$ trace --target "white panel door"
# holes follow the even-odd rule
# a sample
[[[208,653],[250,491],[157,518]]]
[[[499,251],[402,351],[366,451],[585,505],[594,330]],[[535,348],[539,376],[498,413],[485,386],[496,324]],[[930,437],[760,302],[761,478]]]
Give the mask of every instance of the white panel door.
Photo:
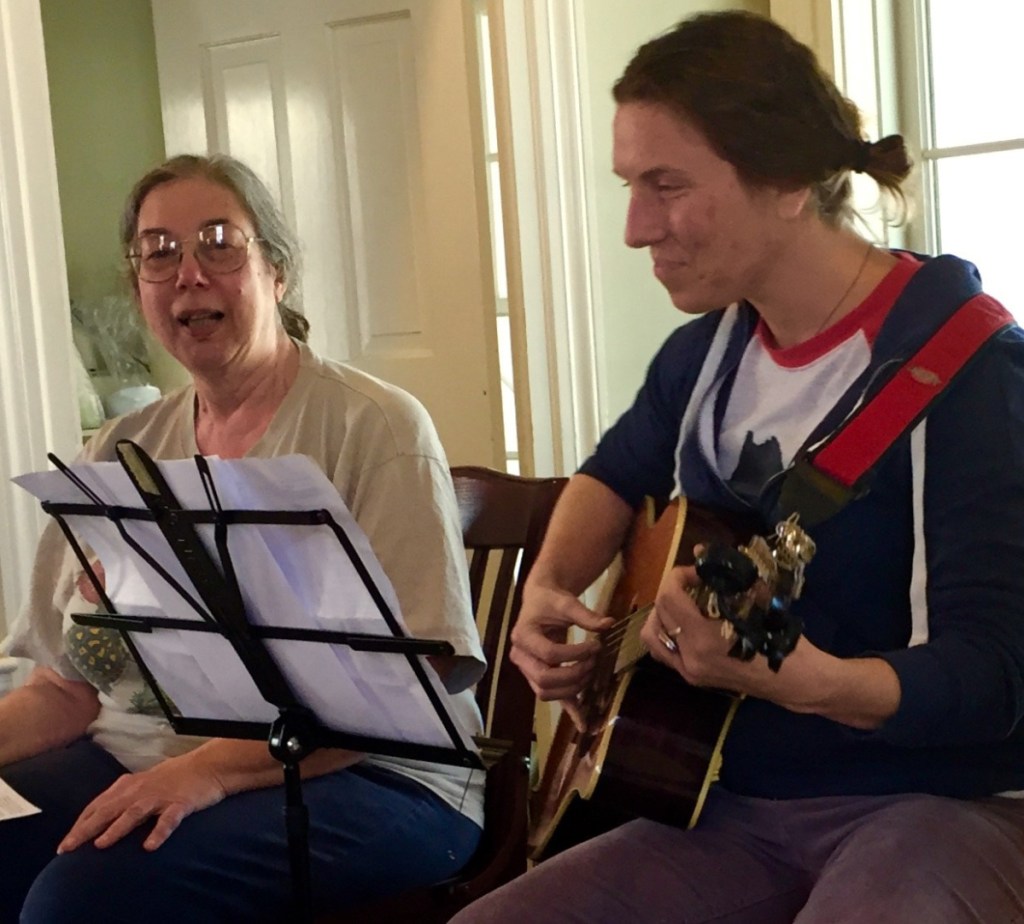
[[[449,0],[152,0],[167,153],[226,151],[246,161],[272,186],[302,242],[304,302],[314,349],[402,386],[420,398],[433,416],[452,464],[473,463],[504,467],[485,179],[480,151],[479,89],[474,28],[469,3]]]

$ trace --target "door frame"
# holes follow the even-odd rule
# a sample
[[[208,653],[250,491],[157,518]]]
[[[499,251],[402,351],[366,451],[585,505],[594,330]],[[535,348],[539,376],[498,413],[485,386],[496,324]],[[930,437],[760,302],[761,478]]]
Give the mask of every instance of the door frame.
[[[40,8],[37,1],[0,0],[0,267],[0,520],[5,538],[0,544],[1,629],[10,625],[27,596],[36,541],[46,518],[35,499],[9,481],[12,476],[48,467],[47,453],[51,451],[69,462],[82,446],[62,230]]]

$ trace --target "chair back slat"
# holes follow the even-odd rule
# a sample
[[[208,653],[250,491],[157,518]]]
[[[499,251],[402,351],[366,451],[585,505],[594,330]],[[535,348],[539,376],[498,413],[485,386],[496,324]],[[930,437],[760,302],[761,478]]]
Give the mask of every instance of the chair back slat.
[[[476,689],[476,697],[484,719],[484,734],[489,737],[500,737],[494,730],[494,712],[498,689],[497,681],[503,675],[496,668],[501,665],[511,629],[510,620],[513,614],[512,606],[518,565],[521,559],[521,550],[517,548],[491,549],[488,555],[489,572],[483,595],[477,610],[481,632],[481,644],[487,655],[488,666]]]
[[[487,568],[490,558],[490,550],[485,548],[475,548],[471,549],[467,547],[471,597],[473,611],[477,619],[478,625],[480,621],[480,606],[486,579]]]
[[[532,740],[535,699],[529,685],[509,659],[508,635],[518,615],[524,581],[539,551],[550,515],[567,479],[561,478],[529,478],[466,465],[452,469],[465,546],[470,555],[470,583],[488,669],[477,688],[477,699],[486,722],[486,735],[514,742],[515,751],[528,756]]]
[[[530,771],[535,698],[530,686],[509,659],[509,635],[519,612],[524,581],[538,553],[554,505],[567,478],[526,478],[479,467],[454,467],[452,471],[469,568],[471,597],[489,667],[475,690],[488,737],[509,742],[509,751],[488,770],[485,793],[485,823],[480,845],[468,865],[449,881],[375,902],[343,915],[317,919],[322,924],[345,921],[349,924],[442,924],[473,900],[526,870]]]

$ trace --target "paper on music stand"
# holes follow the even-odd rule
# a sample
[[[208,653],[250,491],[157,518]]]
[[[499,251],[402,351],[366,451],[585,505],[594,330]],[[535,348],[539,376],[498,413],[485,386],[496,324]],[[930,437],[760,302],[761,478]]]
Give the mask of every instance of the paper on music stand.
[[[229,549],[249,619],[256,624],[389,635],[391,631],[334,533],[325,526],[245,524],[228,527]],[[266,644],[299,700],[312,709],[326,727],[343,732],[403,742],[451,747],[451,740],[406,658],[387,653],[356,651],[342,645],[267,639]],[[183,716],[271,723],[279,713],[263,697],[227,639],[212,633],[162,629],[132,636],[150,671]],[[397,598],[367,539],[329,480],[308,456],[294,455],[269,459],[207,460],[222,508],[285,511],[327,510],[348,536],[370,576],[404,630]],[[157,615],[198,621],[203,617],[124,541],[113,521],[101,516],[65,516],[68,525],[98,555],[106,573],[106,590],[118,613],[134,616]],[[106,504],[142,508],[140,497],[119,462],[70,465],[71,470]],[[154,522],[124,519],[121,526],[184,588],[200,600],[195,588]],[[209,510],[210,506],[194,460],[159,461],[163,476],[183,508]],[[89,503],[89,499],[62,472],[48,471],[19,476],[13,480],[40,499],[58,503]],[[451,702],[430,666],[424,671],[443,705],[454,715]],[[217,560],[212,524],[195,527],[208,551]],[[464,748],[477,750],[466,730],[458,729]]]
[[[22,817],[40,813],[41,809],[28,801],[18,793],[4,780],[0,779],[0,821]]]

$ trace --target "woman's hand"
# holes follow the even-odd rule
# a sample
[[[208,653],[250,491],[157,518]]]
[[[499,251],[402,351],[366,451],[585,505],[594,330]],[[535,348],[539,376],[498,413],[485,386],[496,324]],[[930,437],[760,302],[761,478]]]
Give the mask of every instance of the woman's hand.
[[[58,847],[58,854],[71,851],[91,840],[97,848],[108,848],[150,818],[156,818],[156,823],[143,845],[146,850],[157,850],[187,816],[222,801],[226,793],[216,776],[184,756],[166,760],[149,770],[123,775],[86,807]]]
[[[545,701],[560,700],[577,726],[581,726],[582,718],[578,706],[577,696],[586,686],[594,666],[595,657],[601,649],[600,642],[592,636],[574,644],[567,641],[569,628],[575,626],[591,632],[599,632],[608,629],[614,620],[594,614],[569,592],[548,586],[527,584],[520,613],[512,633],[510,658],[520,669],[539,698]]]
[[[83,571],[79,573],[76,582],[76,586],[81,596],[88,602],[95,605],[100,604],[100,598],[95,586],[87,573]],[[101,562],[98,560],[92,562],[92,568],[101,587],[105,588],[105,571]]]

